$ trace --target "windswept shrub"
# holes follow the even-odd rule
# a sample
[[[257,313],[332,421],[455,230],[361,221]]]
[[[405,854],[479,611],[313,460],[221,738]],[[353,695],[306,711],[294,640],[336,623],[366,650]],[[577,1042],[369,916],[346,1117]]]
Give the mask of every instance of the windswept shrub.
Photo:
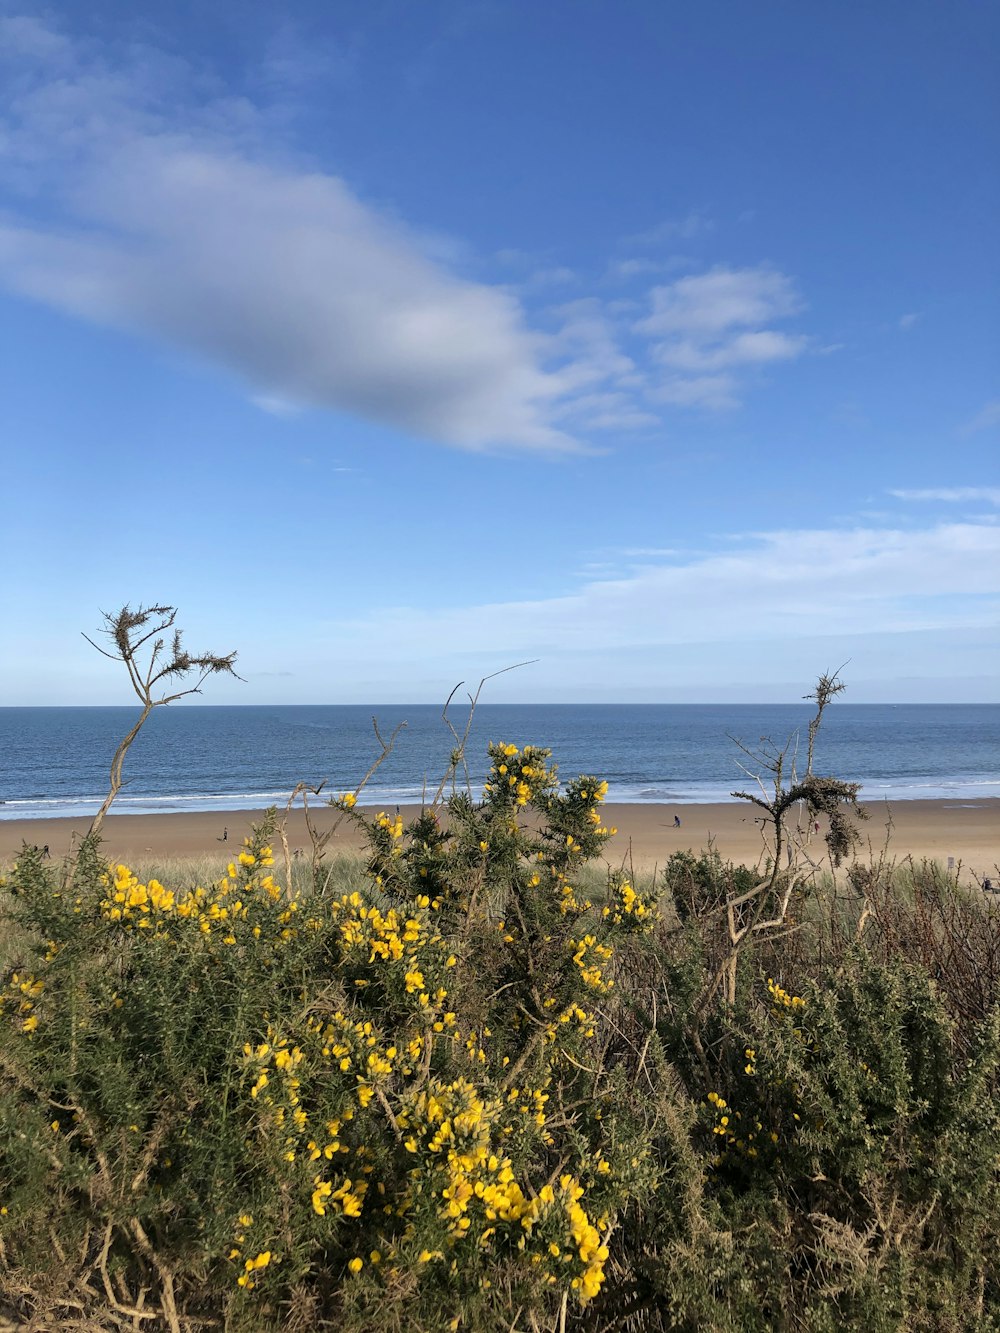
[[[899,1330],[1000,1330],[995,1224],[1000,1211],[1000,1014],[985,983],[967,1014],[956,1001],[958,967],[943,973],[941,912],[923,903],[928,930],[897,949],[916,900],[886,882],[811,906],[848,917],[842,930],[814,929],[793,903],[779,930],[745,931],[734,948],[728,917],[774,889],[755,870],[725,865],[715,854],[671,859],[661,895],[619,873],[584,873],[605,847],[604,782],[584,776],[562,787],[546,750],[491,745],[491,773],[481,802],[463,794],[411,821],[359,812],[353,793],[335,802],[363,830],[368,848],[352,885],[324,876],[294,892],[274,872],[275,819],[259,826],[217,882],[185,888],[105,864],[93,839],[62,873],[25,848],[4,892],[20,953],[0,999],[0,1298],[40,1328],[484,1330]],[[985,958],[996,919],[963,900],[963,920]]]

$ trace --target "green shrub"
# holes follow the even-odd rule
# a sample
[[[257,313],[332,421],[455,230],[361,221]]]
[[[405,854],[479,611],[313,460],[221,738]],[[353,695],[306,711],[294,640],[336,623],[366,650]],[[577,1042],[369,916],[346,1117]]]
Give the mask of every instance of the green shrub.
[[[0,1001],[0,1297],[39,1328],[410,1329],[965,1330],[998,1328],[998,1009],[985,982],[967,1019],[957,1003],[959,972],[942,971],[941,930],[929,930],[909,952],[888,948],[916,900],[883,877],[844,899],[816,897],[813,918],[744,938],[735,954],[721,925],[733,900],[774,886],[712,854],[668,863],[661,907],[651,887],[588,869],[609,836],[600,814],[606,784],[585,776],[560,789],[546,751],[497,744],[483,801],[460,795],[409,824],[385,813],[366,821],[349,793],[336,803],[364,832],[368,848],[351,884],[322,870],[290,892],[274,878],[275,819],[265,821],[216,883],[183,887],[104,863],[93,840],[60,872],[26,848],[6,885],[4,910],[17,951]],[[961,918],[983,952],[995,923],[963,901]],[[732,966],[732,1002],[716,984],[722,966]]]

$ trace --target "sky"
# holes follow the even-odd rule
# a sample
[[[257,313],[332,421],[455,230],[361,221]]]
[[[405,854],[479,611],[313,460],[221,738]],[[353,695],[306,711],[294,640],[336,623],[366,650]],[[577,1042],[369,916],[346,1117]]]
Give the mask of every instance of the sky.
[[[192,651],[237,652],[241,681],[209,681],[204,703],[442,703],[453,686],[526,662],[486,684],[489,702],[762,702],[800,699],[820,672],[842,666],[850,702],[1000,702],[1000,81],[1000,9],[974,0],[848,0],[836,6],[780,0],[292,0],[288,3],[112,0],[31,5],[0,0],[0,439],[3,493],[0,704],[129,703],[125,674],[83,639],[122,604],[174,604]]]

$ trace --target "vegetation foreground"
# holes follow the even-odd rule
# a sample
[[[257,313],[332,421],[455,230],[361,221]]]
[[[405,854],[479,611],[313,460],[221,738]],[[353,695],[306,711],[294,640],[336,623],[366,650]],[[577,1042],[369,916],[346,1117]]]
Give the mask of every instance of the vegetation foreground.
[[[426,1330],[1000,1330],[997,1220],[1000,1215],[1000,934],[997,910],[931,866],[903,873],[857,862],[838,886],[792,854],[751,870],[678,853],[655,885],[637,885],[625,872],[587,873],[609,836],[600,816],[606,784],[585,775],[561,787],[546,750],[497,743],[482,802],[457,792],[408,825],[386,813],[366,823],[348,792],[335,804],[365,829],[369,855],[354,887],[333,886],[318,839],[307,884],[295,887],[279,820],[260,826],[217,884],[164,884],[102,861],[98,832],[60,869],[26,847],[3,890],[8,969],[0,1002],[0,1311],[33,1329]],[[807,777],[795,801],[829,814],[851,800],[849,787]],[[794,791],[778,777],[772,812]],[[831,818],[831,853],[846,828]]]

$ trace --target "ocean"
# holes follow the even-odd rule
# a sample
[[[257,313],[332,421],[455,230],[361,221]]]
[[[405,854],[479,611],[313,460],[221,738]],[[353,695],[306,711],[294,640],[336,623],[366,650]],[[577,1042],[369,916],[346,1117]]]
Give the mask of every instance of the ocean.
[[[437,706],[192,706],[157,708],[133,746],[124,767],[127,784],[113,808],[118,814],[248,809],[283,803],[297,782],[325,783],[330,794],[353,788],[379,752],[371,727],[375,715],[386,738],[398,723],[405,722],[393,752],[372,779],[364,799],[376,804],[415,803],[436,790],[454,744]],[[564,779],[586,772],[608,780],[611,801],[683,803],[725,801],[751,781],[744,770],[761,771],[736,745],[737,740],[752,749],[765,737],[778,744],[797,743],[803,760],[811,706],[794,705],[481,705],[474,716],[467,750],[471,783],[477,793],[485,776],[487,740],[551,747]],[[836,702],[828,708],[818,740],[815,771],[862,783],[864,799],[946,798],[962,804],[1000,795],[1000,705],[858,705]],[[89,815],[101,804],[114,747],[138,715],[134,708],[0,708],[0,819]],[[465,715],[456,707],[451,716],[461,732]]]

